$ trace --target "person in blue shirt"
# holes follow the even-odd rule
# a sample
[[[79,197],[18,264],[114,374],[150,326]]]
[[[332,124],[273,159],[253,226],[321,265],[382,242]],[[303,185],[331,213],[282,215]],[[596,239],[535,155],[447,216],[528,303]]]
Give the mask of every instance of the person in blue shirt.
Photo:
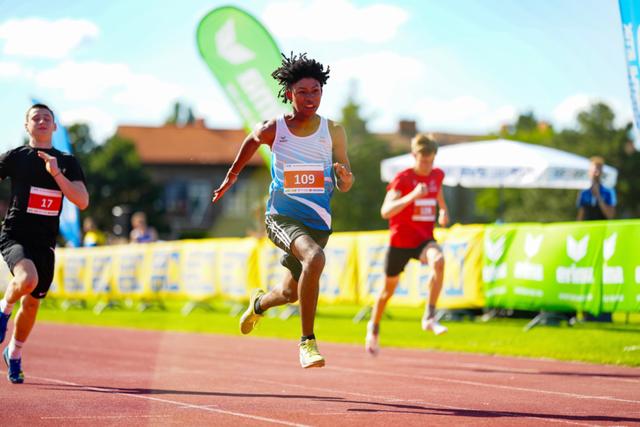
[[[599,156],[595,156],[590,159],[589,177],[592,183],[590,187],[580,192],[577,201],[578,212],[577,217],[577,221],[590,220],[596,220],[613,219],[615,215],[615,207],[617,203],[616,193],[614,189],[606,187],[601,184],[601,179],[604,163],[604,159]]]
[[[615,215],[615,207],[617,203],[616,193],[614,189],[606,187],[601,184],[601,179],[604,163],[604,159],[599,156],[595,156],[590,159],[589,177],[592,183],[590,187],[580,192],[577,201],[578,210],[577,221],[590,220],[604,220],[613,219]],[[612,313],[606,312],[601,313],[596,317],[587,312],[583,314],[585,321],[612,322]]]

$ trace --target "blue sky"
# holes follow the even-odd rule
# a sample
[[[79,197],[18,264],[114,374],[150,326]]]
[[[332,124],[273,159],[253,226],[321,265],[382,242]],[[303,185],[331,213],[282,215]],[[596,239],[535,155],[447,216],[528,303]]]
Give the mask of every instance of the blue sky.
[[[480,133],[494,131],[528,110],[559,127],[573,126],[576,112],[598,99],[612,106],[621,125],[632,117],[618,4],[617,0],[426,0],[404,1],[290,0],[221,2],[193,0],[182,2],[156,0],[58,1],[31,0],[24,2],[0,0],[0,143],[2,150],[22,143],[24,115],[32,95],[50,104],[65,125],[80,121],[89,123],[97,141],[112,135],[119,124],[160,125],[169,114],[176,99],[192,106],[197,116],[204,117],[209,127],[241,127],[241,121],[200,57],[195,42],[195,30],[201,18],[213,8],[230,4],[246,9],[266,25],[284,52],[303,51],[332,67],[320,113],[337,120],[355,81],[355,96],[374,131],[395,131],[399,119],[416,119],[419,130],[459,133]]]

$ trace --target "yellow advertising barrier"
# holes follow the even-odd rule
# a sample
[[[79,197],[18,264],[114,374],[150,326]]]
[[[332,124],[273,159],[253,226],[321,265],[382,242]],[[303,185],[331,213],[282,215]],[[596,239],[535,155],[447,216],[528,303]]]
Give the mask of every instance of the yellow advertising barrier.
[[[244,238],[222,238],[87,248],[58,248],[56,272],[50,295],[72,299],[95,297],[142,299],[188,298],[193,301],[201,301],[218,296],[234,300],[246,300],[252,288],[272,289],[283,281],[287,270],[279,264],[283,252],[266,239]],[[388,231],[333,233],[325,250],[325,268],[320,280],[320,302],[325,303],[357,303],[371,306],[384,284],[384,260],[388,243]],[[480,284],[483,226],[455,226],[449,229],[437,229],[437,236],[445,255],[445,277],[439,308],[461,308],[482,307],[483,301]],[[402,276],[394,297],[389,303],[393,306],[421,306],[428,294],[429,269],[412,259]]]
[[[453,309],[482,307],[484,303],[481,287],[482,251],[483,226],[479,225],[464,226],[456,225],[448,229],[436,228],[435,237],[443,249],[445,265],[443,286],[437,308]],[[388,231],[359,233],[357,237],[358,269],[358,284],[359,304],[371,306],[384,286],[384,262],[388,247],[389,235]],[[428,283],[431,273],[430,269],[416,260],[411,260],[402,274],[393,297],[389,302],[389,306],[422,306],[428,295]]]
[[[319,301],[323,303],[344,302],[355,302],[357,298],[354,279],[357,267],[355,233],[334,233],[330,238],[325,251],[325,267],[320,280]],[[251,288],[260,287],[267,290],[273,289],[283,282],[287,270],[281,265],[280,260],[285,253],[264,237],[260,242],[257,252],[256,261],[259,280],[252,284]]]

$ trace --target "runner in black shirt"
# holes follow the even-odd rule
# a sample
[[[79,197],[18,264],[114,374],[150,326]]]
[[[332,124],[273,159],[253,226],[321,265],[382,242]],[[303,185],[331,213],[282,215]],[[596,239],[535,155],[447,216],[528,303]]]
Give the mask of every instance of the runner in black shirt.
[[[74,157],[52,148],[52,135],[56,128],[53,113],[45,104],[35,104],[27,111],[25,127],[30,137],[29,144],[9,151],[0,156],[0,179],[11,178],[11,197],[10,206],[0,232],[0,250],[14,277],[0,302],[0,342],[4,341],[8,323],[14,304],[21,299],[21,307],[16,316],[13,337],[3,352],[3,358],[8,368],[8,380],[13,383],[21,383],[25,380],[21,368],[21,350],[35,322],[40,300],[46,296],[53,278],[55,258],[54,249],[59,226],[59,218],[62,207],[63,196],[83,210],[88,206],[89,198],[85,185],[85,180],[81,167]]]

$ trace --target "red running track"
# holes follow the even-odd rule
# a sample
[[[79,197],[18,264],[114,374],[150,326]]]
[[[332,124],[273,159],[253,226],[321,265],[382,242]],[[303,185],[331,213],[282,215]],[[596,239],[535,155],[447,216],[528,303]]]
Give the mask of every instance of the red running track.
[[[0,377],[1,425],[113,425],[122,426],[159,425],[265,426],[270,425],[348,426],[503,425],[515,426],[528,425],[640,425],[640,369],[633,368],[456,353],[383,348],[379,358],[369,357],[360,346],[320,343],[320,348],[327,359],[326,368],[303,370],[298,365],[296,340],[281,340],[246,337],[45,324],[38,324],[24,352],[25,385],[13,385]]]

